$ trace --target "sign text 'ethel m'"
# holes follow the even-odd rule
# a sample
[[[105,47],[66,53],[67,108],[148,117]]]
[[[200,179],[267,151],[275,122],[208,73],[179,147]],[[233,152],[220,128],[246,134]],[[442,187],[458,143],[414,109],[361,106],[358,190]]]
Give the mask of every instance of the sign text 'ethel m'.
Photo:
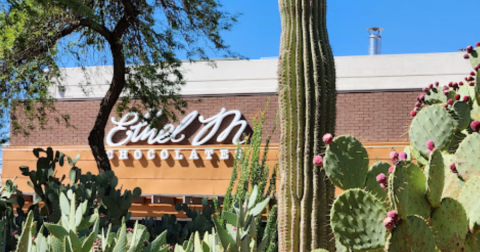
[[[193,146],[199,146],[208,142],[218,133],[223,122],[226,117],[233,115],[234,117],[230,124],[222,130],[215,140],[218,143],[223,143],[231,133],[233,129],[239,126],[238,130],[232,139],[232,144],[237,144],[248,124],[246,120],[243,120],[241,112],[237,110],[232,110],[228,111],[223,107],[220,112],[212,117],[206,118],[198,113],[198,111],[193,111],[183,118],[177,126],[173,124],[167,124],[161,129],[150,128],[147,122],[139,122],[139,116],[135,113],[129,113],[124,115],[118,122],[115,117],[111,118],[112,123],[116,126],[109,131],[106,137],[106,145],[114,147],[147,140],[148,145],[157,143],[162,144],[169,142],[176,143],[183,141],[185,138],[185,134],[180,134],[197,119],[203,126],[194,137],[191,144]],[[114,134],[125,132],[125,138],[116,142],[113,140]],[[158,111],[157,117],[161,116],[162,111]],[[150,117],[148,112],[145,115],[146,118]]]

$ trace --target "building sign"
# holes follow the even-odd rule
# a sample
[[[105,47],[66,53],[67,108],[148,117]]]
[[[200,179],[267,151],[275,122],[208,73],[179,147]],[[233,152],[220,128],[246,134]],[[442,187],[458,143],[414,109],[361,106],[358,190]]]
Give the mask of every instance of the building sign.
[[[237,144],[248,125],[247,121],[242,119],[242,115],[240,111],[236,110],[232,110],[228,111],[223,107],[219,113],[209,118],[199,115],[198,111],[193,111],[186,116],[176,127],[174,124],[168,124],[159,130],[149,127],[146,122],[139,122],[139,116],[135,113],[129,113],[124,115],[118,122],[115,117],[110,118],[115,127],[107,133],[106,141],[107,145],[112,147],[125,145],[131,142],[134,143],[146,140],[148,144],[162,144],[170,142],[175,143],[181,142],[185,139],[185,135],[181,133],[197,119],[203,126],[193,139],[191,145],[194,146],[199,146],[208,142],[218,133],[223,122],[226,117],[233,115],[233,119],[227,127],[223,129],[216,139],[216,143],[223,143],[235,127],[240,126],[240,127],[232,139],[232,144]],[[113,140],[114,134],[125,132],[126,138],[117,142]],[[160,110],[156,116],[160,116],[161,112]],[[144,117],[149,118],[149,112]]]
[[[248,122],[242,118],[241,112],[237,110],[233,110],[227,111],[226,108],[222,108],[219,113],[211,117],[206,118],[198,113],[198,111],[192,111],[179,122],[178,125],[171,124],[167,124],[161,129],[150,128],[147,122],[143,122],[139,121],[139,116],[135,113],[129,113],[125,115],[118,121],[114,116],[111,120],[115,127],[110,130],[106,137],[106,144],[111,147],[123,146],[130,143],[145,142],[150,145],[156,144],[177,143],[181,142],[190,137],[182,133],[191,125],[197,121],[202,125],[199,131],[193,135],[191,146],[199,146],[204,145],[212,140],[216,143],[224,143],[230,136],[233,144],[244,143],[240,139],[248,126]],[[147,159],[152,160],[158,156],[162,160],[172,157],[176,160],[182,160],[185,158],[180,149],[174,149],[172,155],[168,149],[163,149],[160,151],[153,149],[149,149],[145,156]],[[131,153],[128,149],[117,150],[119,160],[126,160],[133,154],[134,159],[138,160],[144,157],[144,153],[139,148]],[[212,149],[204,149],[202,154],[205,160],[211,160],[216,151]],[[229,149],[220,149],[218,155],[220,160],[224,160],[229,159]],[[191,149],[188,158],[190,160],[199,160],[199,154],[197,149]],[[108,150],[107,154],[110,160],[115,157],[114,150]],[[125,138],[118,140],[113,139],[116,134],[124,134]],[[223,125],[226,118],[232,116],[233,118],[228,125]],[[158,111],[157,117],[161,116],[161,111]],[[149,118],[149,112],[144,117]],[[235,127],[239,129],[234,133]]]

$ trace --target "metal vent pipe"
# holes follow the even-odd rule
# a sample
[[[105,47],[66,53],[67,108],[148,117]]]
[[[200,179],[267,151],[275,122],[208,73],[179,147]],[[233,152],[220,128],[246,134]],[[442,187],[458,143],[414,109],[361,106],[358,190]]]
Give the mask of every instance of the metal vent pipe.
[[[377,55],[381,54],[381,33],[383,30],[383,28],[375,27],[371,27],[366,29],[370,32],[369,41],[369,55]]]

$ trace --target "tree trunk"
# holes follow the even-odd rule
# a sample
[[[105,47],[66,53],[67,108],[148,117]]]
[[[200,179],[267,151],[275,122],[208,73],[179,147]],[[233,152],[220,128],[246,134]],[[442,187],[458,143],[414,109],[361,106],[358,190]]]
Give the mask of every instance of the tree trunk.
[[[91,131],[88,138],[89,144],[98,167],[100,173],[111,170],[110,162],[106,153],[104,142],[106,122],[108,122],[109,116],[121,93],[125,84],[125,58],[123,54],[123,44],[115,42],[110,43],[113,59],[113,77],[109,89],[101,102],[99,111],[96,118],[94,126]]]
[[[330,251],[335,251],[334,239],[329,224],[329,210],[333,201],[335,188],[325,175],[324,170],[314,165],[313,160],[314,156],[324,151],[325,147],[321,137],[326,133],[334,133],[336,113],[335,114],[336,98],[334,59],[328,39],[326,24],[326,0],[278,0],[282,23],[282,31],[279,58],[279,98],[281,130],[280,160],[279,217],[279,251],[308,252],[317,248],[324,248]]]

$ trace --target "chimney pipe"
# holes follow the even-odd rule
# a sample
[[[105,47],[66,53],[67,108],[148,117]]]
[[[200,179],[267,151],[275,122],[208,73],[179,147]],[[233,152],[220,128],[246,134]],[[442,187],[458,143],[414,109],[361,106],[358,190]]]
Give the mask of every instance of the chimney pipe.
[[[371,27],[366,29],[370,32],[369,41],[369,55],[377,55],[381,54],[381,33],[383,30],[383,28],[377,27]]]

